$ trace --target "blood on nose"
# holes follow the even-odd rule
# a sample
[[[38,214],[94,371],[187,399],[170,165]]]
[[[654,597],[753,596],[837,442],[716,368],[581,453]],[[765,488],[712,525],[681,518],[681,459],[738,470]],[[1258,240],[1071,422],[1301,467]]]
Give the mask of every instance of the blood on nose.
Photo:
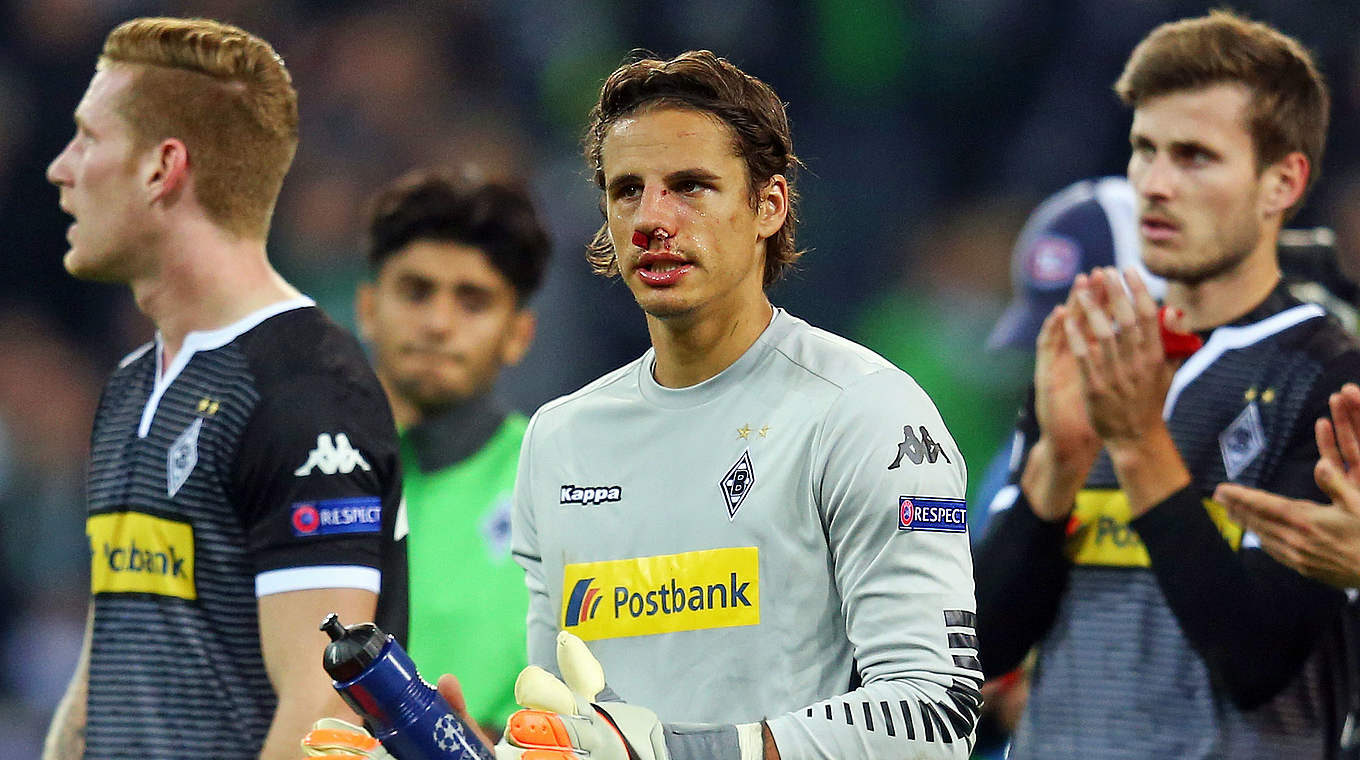
[[[631,241],[635,246],[646,250],[650,244],[650,237],[640,231],[635,231],[632,236]]]

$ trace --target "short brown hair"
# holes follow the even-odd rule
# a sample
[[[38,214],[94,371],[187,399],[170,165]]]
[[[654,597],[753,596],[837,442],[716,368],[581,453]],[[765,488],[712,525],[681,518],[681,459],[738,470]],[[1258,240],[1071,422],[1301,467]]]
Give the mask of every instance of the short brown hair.
[[[1156,28],[1135,48],[1114,88],[1122,101],[1133,108],[1153,97],[1225,83],[1240,83],[1251,90],[1247,127],[1253,141],[1259,172],[1297,150],[1310,162],[1309,188],[1320,173],[1330,109],[1330,98],[1327,85],[1308,51],[1296,40],[1265,24],[1251,21],[1228,11],[1216,10],[1206,16],[1167,23]],[[1303,195],[1287,215],[1303,203]]]
[[[122,23],[107,36],[97,69],[118,65],[134,66],[134,78],[118,108],[130,124],[138,144],[144,148],[169,137],[182,140],[189,151],[198,200],[211,220],[237,236],[263,239],[267,234],[274,206],[298,143],[297,95],[283,61],[267,42],[234,26],[206,19],[140,18]]]
[[[711,114],[732,129],[735,154],[743,158],[748,172],[750,201],[754,209],[758,192],[774,175],[783,174],[788,182],[788,215],[781,228],[767,240],[763,279],[765,287],[773,283],[802,255],[794,243],[798,201],[793,172],[802,164],[793,151],[789,121],[783,104],[770,86],[708,50],[688,51],[666,61],[639,50],[605,80],[597,103],[591,111],[585,142],[585,154],[596,184],[603,190],[602,144],[607,131],[617,120],[648,107],[675,107]],[[605,222],[589,244],[587,257],[596,273],[608,276],[618,275],[617,259]]]

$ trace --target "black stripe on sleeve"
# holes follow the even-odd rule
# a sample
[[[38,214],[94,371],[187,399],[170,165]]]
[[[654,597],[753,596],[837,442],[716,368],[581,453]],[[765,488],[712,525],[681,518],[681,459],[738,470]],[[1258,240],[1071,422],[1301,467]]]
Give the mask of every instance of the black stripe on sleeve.
[[[953,728],[956,735],[961,738],[965,738],[974,731],[975,720],[968,718],[956,711],[948,705],[942,702],[937,702],[936,705],[944,714],[948,719]]]
[[[945,626],[954,627],[961,627],[976,628],[976,613],[965,610],[943,610]]]
[[[947,633],[948,642],[949,648],[959,648],[978,649],[978,641],[975,634]]]
[[[968,717],[975,725],[982,703],[982,696],[979,690],[957,680],[947,689],[947,693],[962,715]]]
[[[920,701],[918,705],[920,709],[922,717],[923,735],[924,740],[928,742],[935,742],[934,728],[927,712],[931,710],[927,703]]]
[[[916,738],[911,712],[907,701],[902,699],[899,704],[902,714],[906,736],[909,741],[914,741]]]
[[[935,710],[934,706],[928,703],[921,702],[922,711],[924,716],[927,716],[934,723],[943,742],[948,743],[952,743],[954,738],[947,726],[943,717]]]
[[[956,702],[963,700],[972,704],[975,708],[979,708],[982,704],[983,700],[982,694],[978,687],[956,678],[947,690],[954,697]]]
[[[965,669],[981,672],[982,670],[980,662],[977,657],[969,655],[960,655],[954,654],[952,658],[955,665]]]

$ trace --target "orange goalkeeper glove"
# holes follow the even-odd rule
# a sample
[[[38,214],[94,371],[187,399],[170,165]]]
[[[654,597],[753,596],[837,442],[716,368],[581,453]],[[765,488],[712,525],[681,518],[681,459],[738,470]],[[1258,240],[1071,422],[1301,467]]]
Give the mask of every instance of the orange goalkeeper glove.
[[[376,739],[363,728],[335,718],[323,718],[314,723],[311,730],[301,740],[302,749],[307,757],[325,757],[334,760],[395,760]]]

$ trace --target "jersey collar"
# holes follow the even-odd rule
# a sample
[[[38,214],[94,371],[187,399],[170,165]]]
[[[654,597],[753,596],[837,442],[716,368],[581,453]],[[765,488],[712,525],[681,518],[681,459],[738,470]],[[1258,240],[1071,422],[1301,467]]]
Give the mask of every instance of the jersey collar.
[[[213,350],[226,345],[271,317],[288,311],[315,306],[315,302],[310,298],[303,296],[277,302],[262,308],[229,325],[212,330],[190,332],[185,335],[182,345],[173,362],[166,368],[163,363],[163,337],[158,330],[154,339],[156,377],[152,392],[143,411],[138,430],[139,439],[148,435],[159,402],[165,392],[187,365],[196,352]]]
[[[420,472],[429,473],[446,468],[468,458],[477,452],[493,437],[509,414],[508,408],[492,395],[487,394],[450,407],[402,431],[402,438],[411,445]]]
[[[681,388],[669,388],[660,385],[654,378],[655,348],[649,349],[638,362],[637,377],[640,392],[644,399],[662,408],[681,409],[690,408],[709,401],[733,387],[740,386],[767,354],[793,327],[797,319],[789,315],[782,309],[775,307],[770,323],[751,346],[731,365],[715,376],[694,385]]]

